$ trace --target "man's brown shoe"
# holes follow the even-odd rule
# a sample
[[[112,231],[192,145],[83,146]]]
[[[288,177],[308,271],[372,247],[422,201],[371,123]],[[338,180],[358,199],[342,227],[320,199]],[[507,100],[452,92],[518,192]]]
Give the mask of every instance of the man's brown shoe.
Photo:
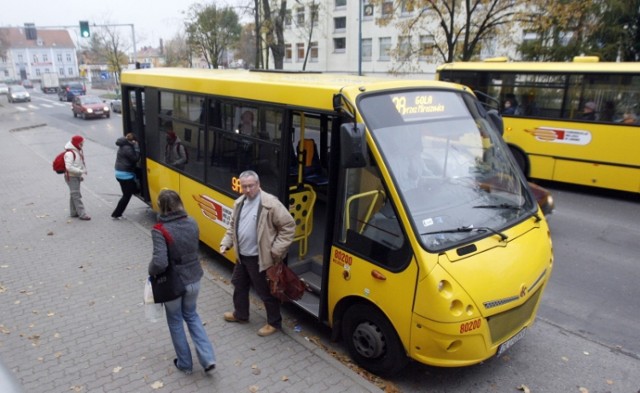
[[[241,320],[236,318],[233,312],[225,312],[223,315],[224,320],[228,322],[246,323],[249,321],[247,320]]]
[[[277,332],[278,329],[273,326],[267,324],[258,330],[257,334],[262,337],[265,337],[271,335],[276,332]]]

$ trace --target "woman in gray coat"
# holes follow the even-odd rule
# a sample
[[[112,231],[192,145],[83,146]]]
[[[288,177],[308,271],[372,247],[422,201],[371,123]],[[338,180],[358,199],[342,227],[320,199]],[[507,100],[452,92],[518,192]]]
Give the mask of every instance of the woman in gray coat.
[[[209,372],[215,368],[216,360],[214,350],[196,310],[196,305],[203,271],[198,257],[199,235],[199,228],[194,219],[188,216],[184,209],[180,196],[173,190],[163,189],[158,196],[158,204],[160,212],[157,224],[152,228],[153,256],[148,268],[148,272],[151,276],[159,274],[166,270],[171,259],[186,288],[186,293],[177,299],[164,303],[168,325],[172,341],[177,357],[174,361],[174,365],[180,370],[188,374],[192,374],[193,364],[192,357],[184,326],[186,323],[196,350],[199,362],[205,371]]]

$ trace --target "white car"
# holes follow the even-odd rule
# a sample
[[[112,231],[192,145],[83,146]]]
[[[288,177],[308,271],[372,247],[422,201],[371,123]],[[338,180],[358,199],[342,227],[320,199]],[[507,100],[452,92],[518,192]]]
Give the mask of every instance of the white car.
[[[0,83],[0,94],[7,95],[8,93],[8,85],[4,83]]]

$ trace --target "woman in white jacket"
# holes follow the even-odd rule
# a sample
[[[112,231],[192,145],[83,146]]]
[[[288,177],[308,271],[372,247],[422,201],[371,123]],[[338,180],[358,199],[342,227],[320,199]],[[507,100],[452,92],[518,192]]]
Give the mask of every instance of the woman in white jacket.
[[[83,149],[84,137],[75,134],[65,146],[66,151],[64,158],[66,171],[64,177],[70,191],[70,216],[79,218],[81,220],[89,220],[92,218],[86,214],[81,195],[80,186],[83,180],[83,176],[87,174],[82,147]]]

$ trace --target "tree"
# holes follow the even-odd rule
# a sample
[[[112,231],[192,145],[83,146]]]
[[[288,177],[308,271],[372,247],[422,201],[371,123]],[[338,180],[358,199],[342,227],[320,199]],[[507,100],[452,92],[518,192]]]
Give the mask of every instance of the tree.
[[[114,72],[116,76],[116,84],[120,80],[120,76],[122,72],[123,64],[128,64],[128,57],[125,52],[128,48],[128,46],[114,28],[111,27],[106,24],[98,37],[101,41],[102,46],[104,49],[104,54],[105,62],[111,72]]]
[[[591,36],[588,43],[592,49],[593,52],[598,54],[602,60],[609,61],[640,61],[640,0],[609,0],[602,3],[601,22]]]
[[[527,11],[522,13],[521,23],[523,30],[535,38],[524,41],[519,47],[523,59],[535,61],[565,61],[570,60],[574,57],[583,54],[594,54],[594,46],[589,44],[589,37],[593,36],[601,24],[600,16],[602,13],[604,0],[559,0],[555,1],[541,0],[529,0]]]
[[[4,29],[0,29],[0,58],[4,60],[5,63],[6,61],[6,57],[7,51],[9,47],[9,42],[7,36],[7,31],[9,30]]]
[[[262,5],[262,17],[258,18],[261,22],[260,36],[264,39],[265,43],[270,50],[273,56],[274,68],[279,70],[283,69],[285,50],[284,26],[287,10],[287,4],[286,0],[274,0],[273,4],[276,11],[272,11],[272,6],[269,0],[256,0],[256,2],[261,1]]]
[[[237,49],[237,58],[242,59],[244,68],[248,68],[251,63],[251,67],[256,67],[256,42],[255,27],[253,23],[250,23],[243,26],[242,29],[240,42]]]
[[[316,0],[311,0],[307,2],[296,0],[300,7],[307,8],[309,9],[309,18],[303,21],[299,21],[296,17],[292,22],[292,23],[298,31],[300,39],[306,40],[306,48],[304,61],[302,67],[302,71],[306,70],[306,68],[312,47],[313,37],[319,20],[321,19],[319,14],[321,10],[320,3]]]
[[[184,35],[180,33],[176,33],[176,35],[165,43],[164,47],[165,65],[169,67],[188,67],[191,65],[191,61],[189,47],[186,39]]]
[[[195,4],[191,6],[186,24],[187,40],[191,47],[196,49],[197,53],[202,55],[210,68],[219,68],[222,60],[222,55],[233,48],[237,43],[240,37],[241,27],[238,21],[238,16],[232,8],[228,7],[218,9],[215,4],[209,5]]]
[[[503,35],[510,28],[517,14],[517,9],[522,0],[401,0],[397,2],[393,10],[385,11],[385,5],[390,4],[383,0],[375,0],[375,4],[382,6],[383,16],[375,21],[380,25],[384,26],[394,22],[400,37],[407,38],[400,41],[398,46],[392,53],[400,63],[400,68],[404,65],[409,64],[422,54],[425,48],[420,45],[416,46],[411,44],[410,38],[412,34],[424,34],[433,37],[433,49],[444,62],[451,62],[455,60],[468,61],[477,56],[483,43],[498,36]],[[400,18],[394,18],[395,14],[401,14]]]

